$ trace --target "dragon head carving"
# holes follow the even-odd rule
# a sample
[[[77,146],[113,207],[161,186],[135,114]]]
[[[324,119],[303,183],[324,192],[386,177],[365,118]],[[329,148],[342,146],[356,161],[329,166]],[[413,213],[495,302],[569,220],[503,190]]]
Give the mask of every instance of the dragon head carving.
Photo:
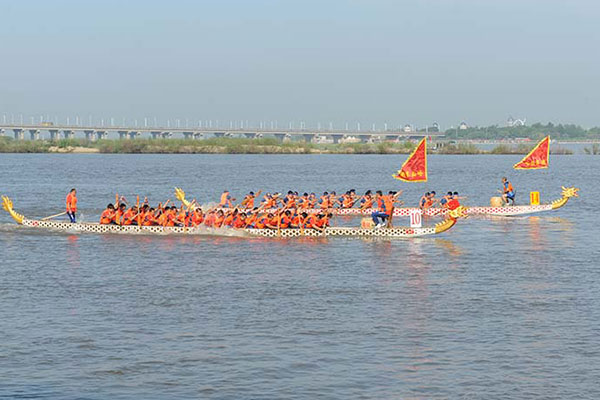
[[[467,208],[463,206],[459,206],[459,207],[453,210],[449,211],[448,216],[451,218],[457,219],[459,218],[463,218],[467,217],[466,209]]]
[[[10,212],[13,208],[13,204],[11,200],[7,197],[6,196],[2,196],[2,206],[5,211]]]
[[[570,187],[568,188],[563,186],[561,194],[563,198],[567,198],[578,197],[578,193],[579,189],[574,187]]]
[[[178,200],[183,202],[185,199],[185,192],[180,188],[175,187],[175,196]]]
[[[2,196],[2,208],[11,215],[14,220],[18,223],[21,224],[24,218],[24,216],[14,211],[12,201],[6,196]]]

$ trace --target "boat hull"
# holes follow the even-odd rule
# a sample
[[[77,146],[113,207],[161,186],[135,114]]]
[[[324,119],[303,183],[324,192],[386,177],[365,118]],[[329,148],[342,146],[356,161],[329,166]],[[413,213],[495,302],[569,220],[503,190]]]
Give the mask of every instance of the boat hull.
[[[150,226],[132,226],[104,225],[96,223],[76,223],[23,219],[22,225],[27,227],[38,228],[71,233],[120,234],[178,235],[222,234],[228,232],[257,237],[281,237],[286,238],[307,236],[312,237],[370,237],[393,238],[406,238],[430,235],[440,233],[440,229],[435,227],[416,228],[400,227],[373,229],[366,229],[350,227],[330,227],[322,231],[311,229],[283,229],[279,230],[271,229],[242,229],[238,230],[229,228],[215,229],[202,227],[198,228]]]

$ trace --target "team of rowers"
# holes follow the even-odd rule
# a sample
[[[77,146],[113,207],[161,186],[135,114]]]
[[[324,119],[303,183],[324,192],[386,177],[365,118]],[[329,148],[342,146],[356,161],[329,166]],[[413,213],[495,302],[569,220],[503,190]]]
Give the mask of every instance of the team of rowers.
[[[435,190],[424,194],[421,198],[419,204],[419,208],[423,210],[431,208],[437,205],[442,208],[453,210],[460,206],[460,202],[459,200],[465,198],[459,196],[458,192],[454,192],[450,191],[440,199],[435,198],[436,194]]]
[[[300,195],[296,192],[290,191],[284,197],[279,193],[266,193],[257,207],[255,203],[261,193],[249,192],[238,205],[234,205],[235,200],[227,190],[223,192],[219,202],[215,207],[204,212],[195,200],[178,208],[168,201],[155,207],[151,207],[146,199],[141,203],[137,200],[136,205],[128,206],[126,200],[117,195],[115,205],[109,204],[100,217],[100,224],[150,226],[195,227],[203,226],[217,228],[223,227],[269,229],[286,229],[290,228],[322,230],[329,226],[333,208],[352,208],[357,204],[361,210],[373,209],[371,216],[374,226],[382,228],[389,219],[395,206],[403,203],[397,199],[402,192],[391,191],[386,194],[379,190],[373,193],[370,189],[362,196],[356,195],[356,191],[353,189],[340,196],[333,192],[325,192],[319,198],[313,193]],[[453,209],[459,206],[458,193],[450,193],[439,202],[443,208]],[[435,192],[428,192],[421,200],[421,208],[429,208],[438,202],[435,198]],[[317,208],[318,212],[306,212]]]

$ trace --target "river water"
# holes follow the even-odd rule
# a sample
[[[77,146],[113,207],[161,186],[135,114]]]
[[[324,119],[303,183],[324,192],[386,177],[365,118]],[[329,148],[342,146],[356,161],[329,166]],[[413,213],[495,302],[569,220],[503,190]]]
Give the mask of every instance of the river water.
[[[0,398],[170,399],[189,398],[243,399],[386,398],[420,399],[441,398],[600,398],[600,228],[597,208],[600,156],[552,156],[549,171],[512,171],[520,156],[430,156],[428,184],[405,184],[391,178],[405,156],[361,156],[139,155],[0,155],[0,192],[13,198],[16,209],[33,218],[62,212],[66,192],[77,187],[81,218],[94,221],[117,191],[130,199],[145,194],[155,203],[172,197],[172,186],[180,186],[203,203],[215,200],[224,188],[240,194],[248,190],[297,191],[405,189],[404,201],[415,203],[422,192],[456,190],[467,197],[466,205],[486,205],[506,173],[518,190],[518,202],[527,203],[529,190],[540,190],[543,202],[558,198],[561,185],[581,187],[581,196],[559,210],[530,217],[461,220],[454,229],[438,236],[410,240],[316,239],[278,240],[221,236],[165,237],[50,233],[15,226],[5,212],[0,217]],[[353,224],[357,221],[338,219],[337,224]]]

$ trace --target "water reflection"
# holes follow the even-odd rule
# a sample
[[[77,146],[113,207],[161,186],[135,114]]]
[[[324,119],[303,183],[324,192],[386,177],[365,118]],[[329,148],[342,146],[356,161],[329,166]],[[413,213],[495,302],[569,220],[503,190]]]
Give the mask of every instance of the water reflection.
[[[433,239],[432,243],[448,255],[454,260],[461,258],[465,254],[465,250],[461,247],[457,245],[451,240],[445,239],[435,238],[437,239]]]
[[[533,216],[528,219],[528,234],[532,247],[536,251],[542,251],[546,242],[542,236],[540,225],[540,218],[536,216]]]
[[[68,243],[67,250],[67,261],[70,266],[76,268],[81,268],[81,262],[78,241],[80,236],[76,235],[69,235],[67,238]]]

